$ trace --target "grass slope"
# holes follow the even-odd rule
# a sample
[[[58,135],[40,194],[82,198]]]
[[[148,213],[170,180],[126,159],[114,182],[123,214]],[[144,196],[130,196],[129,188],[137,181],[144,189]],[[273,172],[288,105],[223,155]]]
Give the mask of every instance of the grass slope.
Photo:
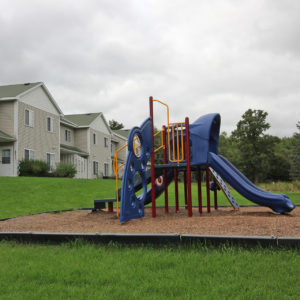
[[[85,207],[93,207],[93,203],[94,199],[105,198],[111,198],[114,194],[115,184],[115,180],[93,180],[61,178],[18,177],[16,178],[2,177],[0,179],[1,192],[0,209],[0,218],[9,217],[41,212],[51,210],[67,209]]]
[[[1,194],[0,207],[0,218],[10,217],[36,213],[45,211],[77,208],[86,207],[93,207],[93,203],[94,199],[115,198],[115,181],[110,179],[100,180],[71,179],[69,178],[50,178],[28,177],[19,177],[15,178],[7,177],[0,177]],[[252,205],[253,203],[244,198],[233,189],[232,194],[240,205]],[[174,182],[169,185],[169,206],[175,206],[175,201]],[[300,204],[300,192],[288,192],[286,193],[295,204]],[[197,184],[192,184],[193,205],[198,205],[198,200]],[[230,205],[222,192],[218,192],[218,201],[219,205]],[[180,206],[184,206],[184,195],[183,184],[179,183],[179,192]],[[157,206],[164,206],[164,195],[162,195],[156,200]],[[203,205],[206,205],[206,190],[203,185],[202,189]],[[279,185],[268,185],[266,189],[276,188]],[[213,194],[211,191],[211,204],[213,207]],[[282,185],[291,191],[292,189]]]

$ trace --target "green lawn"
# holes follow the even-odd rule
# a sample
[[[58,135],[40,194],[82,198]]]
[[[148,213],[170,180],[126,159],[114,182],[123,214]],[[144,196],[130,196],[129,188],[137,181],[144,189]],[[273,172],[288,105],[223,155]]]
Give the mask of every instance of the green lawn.
[[[115,197],[115,181],[110,179],[102,180],[89,180],[81,179],[59,178],[20,177],[13,178],[5,177],[0,177],[1,192],[0,209],[0,218],[16,216],[52,210],[69,209],[73,208],[90,207],[94,206],[94,199]]]
[[[0,299],[134,299],[266,299],[299,299],[300,295],[299,274],[300,257],[299,250],[249,249],[223,246],[219,248],[195,247],[188,248],[182,247],[124,247],[112,244],[108,246],[90,245],[79,242],[57,246],[53,245],[33,245],[10,242],[0,242]],[[11,178],[0,177],[1,191],[0,218],[52,210],[93,206],[93,199],[114,197],[115,185],[114,180],[87,180],[25,177]],[[287,193],[296,204],[300,204],[300,192]],[[174,205],[174,185],[169,185],[170,205]],[[233,191],[234,196],[240,204],[252,204],[246,200]],[[228,201],[219,193],[219,203],[224,205]],[[183,185],[180,183],[180,199],[183,206]],[[197,187],[193,185],[194,204],[196,204]],[[157,202],[158,205],[163,205],[164,200],[162,196]],[[206,192],[203,188],[204,204]]]
[[[270,249],[254,249],[248,250],[234,247],[210,248],[190,248],[176,247],[165,248],[139,247],[101,246],[76,244],[67,244],[59,246],[18,244],[4,242],[0,244],[0,299],[118,299],[122,300],[145,299],[282,299],[299,299],[300,295],[299,274],[300,256],[298,252],[290,250],[274,251]]]
[[[115,181],[110,179],[100,180],[93,180],[62,178],[17,177],[16,178],[6,177],[0,177],[1,194],[0,207],[0,219],[3,218],[24,215],[52,210],[56,210],[89,207],[93,207],[93,203],[94,199],[111,198],[115,198]],[[231,190],[239,205],[252,205],[253,203],[244,198],[234,190]],[[169,206],[175,206],[174,183],[169,185]],[[300,204],[300,192],[288,192],[286,193],[295,204]],[[230,205],[222,192],[218,192],[218,201],[219,205]],[[193,205],[197,205],[198,201],[197,194],[197,185],[192,183]],[[180,205],[184,206],[184,198],[183,183],[179,183],[179,193]],[[156,202],[158,207],[164,205],[164,194],[158,198]],[[203,205],[206,205],[206,190],[203,185],[202,191],[203,201]],[[211,205],[213,205],[213,194],[211,191]]]

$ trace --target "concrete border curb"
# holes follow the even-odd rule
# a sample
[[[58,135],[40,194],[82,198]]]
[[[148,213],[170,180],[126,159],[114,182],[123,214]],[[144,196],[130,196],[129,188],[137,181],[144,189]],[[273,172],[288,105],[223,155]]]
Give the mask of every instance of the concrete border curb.
[[[100,244],[118,243],[124,245],[188,245],[186,246],[199,245],[217,246],[224,245],[236,245],[250,247],[260,246],[263,247],[271,247],[278,248],[282,247],[295,248],[300,248],[300,238],[287,237],[251,236],[216,236],[212,235],[164,234],[137,234],[93,233],[88,234],[82,233],[55,233],[33,232],[0,232],[0,241],[12,241],[34,243],[41,243],[58,244],[80,240],[91,243]]]

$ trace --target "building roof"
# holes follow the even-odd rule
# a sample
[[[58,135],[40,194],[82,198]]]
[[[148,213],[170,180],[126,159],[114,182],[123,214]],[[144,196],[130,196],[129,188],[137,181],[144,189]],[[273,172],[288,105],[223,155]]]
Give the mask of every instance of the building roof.
[[[63,121],[68,121],[79,126],[86,127],[90,126],[90,125],[96,118],[102,114],[103,113],[89,113],[85,114],[64,115]]]
[[[28,92],[32,89],[33,89],[40,86],[42,87],[52,103],[58,112],[62,115],[62,112],[60,108],[56,102],[43,82],[36,82],[34,83],[29,83],[10,85],[6,85],[0,86],[0,100],[19,100],[21,96],[22,96]]]
[[[89,154],[87,152],[83,151],[80,149],[76,147],[68,145],[62,144],[60,144],[61,152],[62,153],[68,153],[77,154],[81,156],[88,156]]]
[[[64,124],[65,125],[75,128],[79,127],[78,126],[78,125],[70,121],[63,116],[60,117],[60,122]]]
[[[43,83],[39,82],[35,82],[37,83],[29,83],[10,85],[0,86],[0,99],[3,98],[15,98],[21,94],[34,87]]]
[[[17,140],[13,137],[7,134],[0,130],[0,142],[10,142],[15,141]]]
[[[130,130],[128,129],[121,129],[119,130],[113,130],[113,134],[114,133],[118,135],[120,135],[125,138],[128,139],[129,134]]]

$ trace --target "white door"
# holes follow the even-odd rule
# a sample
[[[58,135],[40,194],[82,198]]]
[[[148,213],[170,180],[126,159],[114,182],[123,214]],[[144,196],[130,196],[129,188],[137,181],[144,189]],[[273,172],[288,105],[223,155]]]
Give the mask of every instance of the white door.
[[[11,146],[0,146],[0,176],[11,176],[15,175],[13,173],[13,147]]]

